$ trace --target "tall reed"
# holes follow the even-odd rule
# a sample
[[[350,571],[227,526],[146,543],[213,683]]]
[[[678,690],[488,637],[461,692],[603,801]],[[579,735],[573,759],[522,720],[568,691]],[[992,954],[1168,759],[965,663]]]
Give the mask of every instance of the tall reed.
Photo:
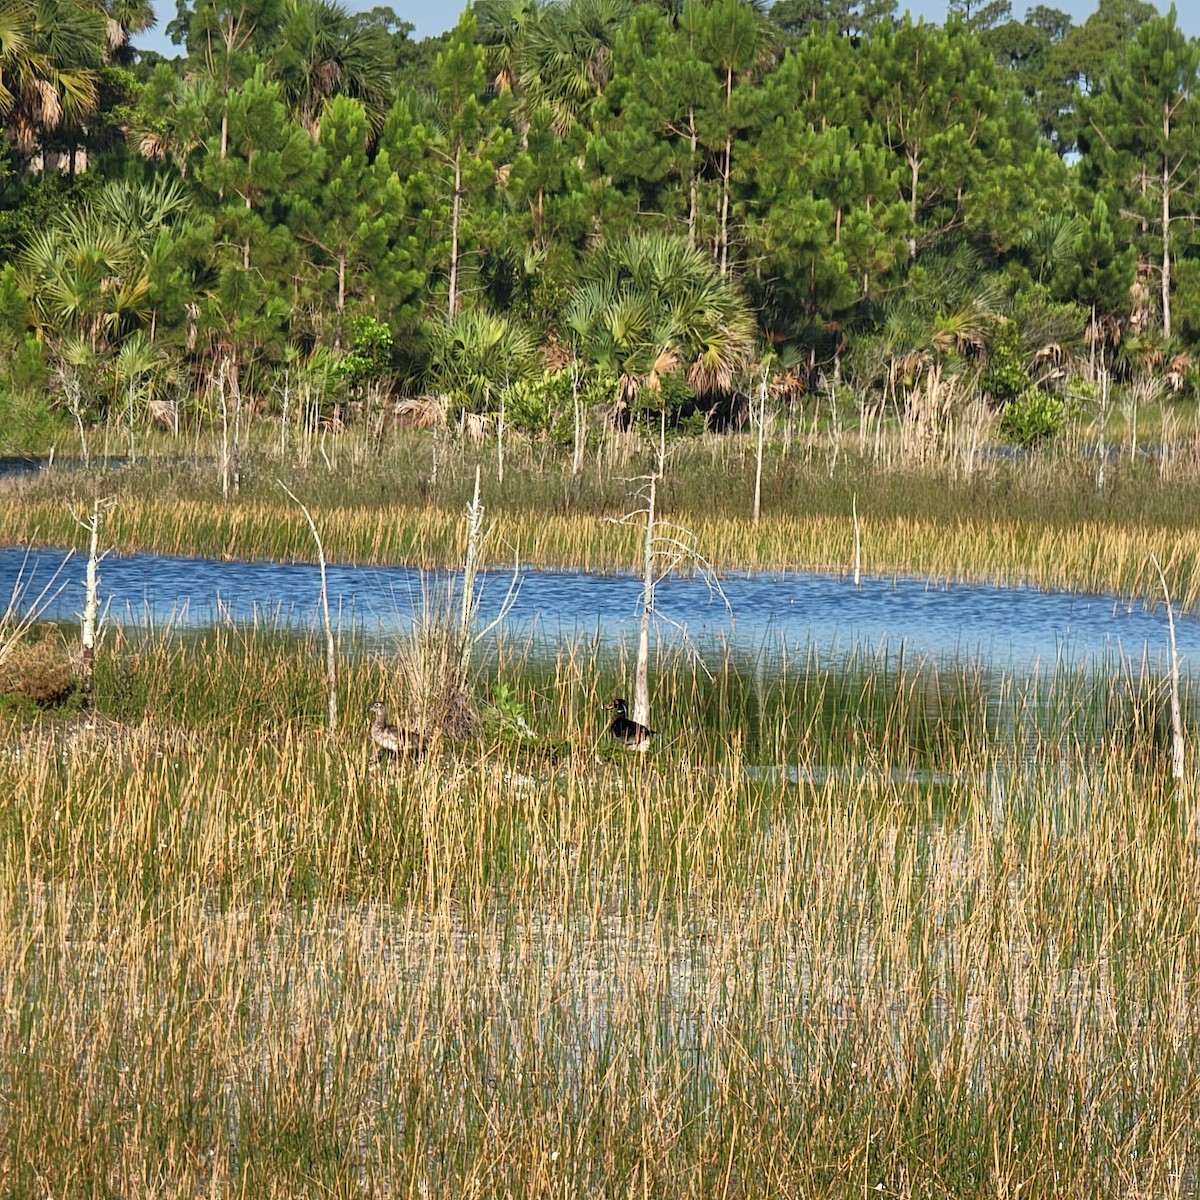
[[[605,700],[628,666],[587,645],[565,646],[550,660],[503,645],[488,668],[509,683],[541,738],[534,744],[484,732],[420,758],[377,764],[361,727],[325,737],[323,672],[314,637],[224,628],[193,638],[116,636],[96,666],[96,720],[86,728],[47,719],[0,726],[0,1079],[0,1179],[14,1196],[455,1194],[727,1196],[1146,1196],[1192,1192],[1200,1153],[1200,1006],[1200,878],[1187,792],[1169,781],[1169,712],[1160,677],[1134,670],[1066,671],[1033,679],[853,651],[837,661],[710,653],[704,671],[680,651],[664,650],[651,671],[664,745],[642,758],[597,755]],[[344,713],[364,710],[396,666],[371,648],[349,646],[338,681]]]

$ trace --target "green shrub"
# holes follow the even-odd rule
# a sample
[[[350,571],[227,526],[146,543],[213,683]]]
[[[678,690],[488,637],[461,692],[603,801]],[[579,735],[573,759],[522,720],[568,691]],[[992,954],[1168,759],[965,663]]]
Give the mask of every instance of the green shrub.
[[[551,374],[547,373],[539,379],[519,380],[508,389],[505,398],[505,422],[512,427],[531,434],[539,434],[549,430],[554,420],[554,399]]]
[[[58,434],[66,431],[68,422],[63,413],[52,410],[46,394],[15,394],[0,384],[0,454],[44,453],[50,448]]]
[[[665,413],[668,425],[673,426],[678,418],[681,410],[695,398],[695,394],[683,373],[675,371],[660,375],[653,384],[647,383],[641,387],[631,407],[635,419],[649,426],[653,432],[657,433],[661,416]]]
[[[1029,386],[1029,378],[1023,363],[1021,334],[1017,322],[1006,320],[999,324],[991,350],[990,368],[983,378],[983,386],[997,402],[1012,402],[1025,393]]]
[[[1009,442],[1020,447],[1029,448],[1053,438],[1062,432],[1067,420],[1066,407],[1062,399],[1039,388],[1028,388],[1004,406],[999,429]]]

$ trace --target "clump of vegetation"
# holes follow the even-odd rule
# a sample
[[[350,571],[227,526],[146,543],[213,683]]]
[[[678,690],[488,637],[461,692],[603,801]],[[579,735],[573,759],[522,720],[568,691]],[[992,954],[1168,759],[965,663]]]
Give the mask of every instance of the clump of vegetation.
[[[1001,415],[1000,430],[1012,444],[1022,448],[1031,448],[1052,440],[1063,431],[1067,423],[1067,408],[1063,399],[1041,388],[1033,387],[1026,390],[1006,404]]]
[[[22,639],[13,643],[0,658],[0,695],[41,707],[62,706],[73,697],[77,689],[76,672],[63,636],[56,626],[36,626]]]
[[[409,629],[395,647],[394,665],[412,726],[425,735],[439,734],[452,739],[464,738],[477,730],[479,722],[470,665],[470,629],[464,629],[450,603],[440,604],[427,600],[423,612],[415,616]]]

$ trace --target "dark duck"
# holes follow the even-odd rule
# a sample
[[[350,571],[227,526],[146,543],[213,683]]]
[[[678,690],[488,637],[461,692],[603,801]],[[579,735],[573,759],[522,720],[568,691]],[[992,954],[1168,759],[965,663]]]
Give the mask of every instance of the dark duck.
[[[627,702],[622,698],[616,698],[608,707],[614,715],[608,729],[608,736],[613,740],[629,748],[641,751],[647,750],[655,731],[629,718]]]

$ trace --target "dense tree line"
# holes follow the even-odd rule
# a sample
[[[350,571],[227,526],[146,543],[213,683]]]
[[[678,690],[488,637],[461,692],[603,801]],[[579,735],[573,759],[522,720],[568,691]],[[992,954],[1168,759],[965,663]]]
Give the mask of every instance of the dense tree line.
[[[181,0],[169,31],[182,50],[172,61],[135,50],[152,14],[144,0],[0,0],[0,387],[9,397],[48,398],[80,421],[112,411],[171,424],[212,414],[228,399],[273,410],[301,396],[310,418],[341,419],[405,398],[415,418],[496,414],[531,430],[553,430],[583,399],[623,413],[712,413],[765,380],[793,397],[834,380],[864,399],[904,404],[932,378],[958,381],[1000,406],[1060,397],[1098,375],[1149,372],[1191,390],[1200,331],[1200,46],[1143,0],[1104,0],[1082,25],[1042,4],[1014,20],[1008,0],[953,0],[944,27],[897,16],[895,0],[778,0],[771,8],[735,0],[477,0],[448,35],[419,42],[389,8],[352,15],[332,0]]]

